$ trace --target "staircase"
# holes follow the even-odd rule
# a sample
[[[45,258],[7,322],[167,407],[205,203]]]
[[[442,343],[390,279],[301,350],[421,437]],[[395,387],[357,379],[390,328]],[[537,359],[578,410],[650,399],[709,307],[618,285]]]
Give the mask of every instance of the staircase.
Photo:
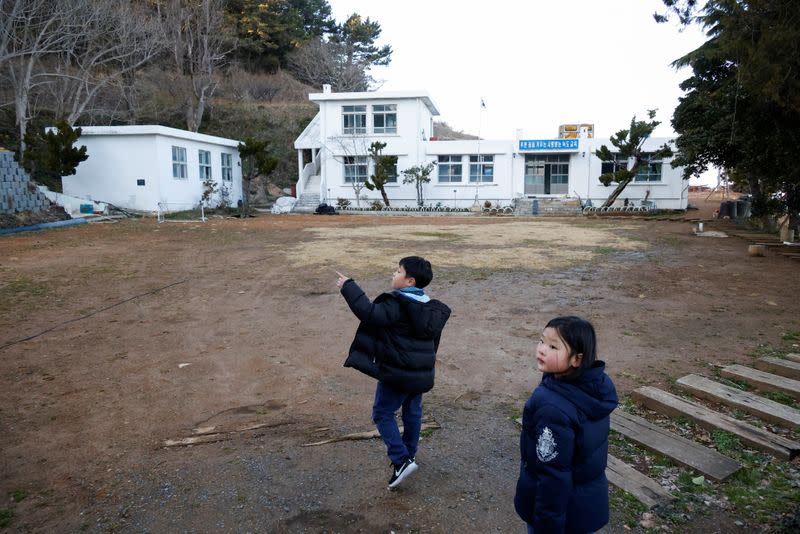
[[[566,198],[518,198],[515,202],[514,214],[518,216],[528,216],[532,215],[541,216],[578,216],[582,214],[582,207],[578,199]]]
[[[299,197],[292,210],[292,212],[299,213],[314,213],[321,201],[319,192],[320,188],[320,176],[311,176],[305,185],[303,193]]]

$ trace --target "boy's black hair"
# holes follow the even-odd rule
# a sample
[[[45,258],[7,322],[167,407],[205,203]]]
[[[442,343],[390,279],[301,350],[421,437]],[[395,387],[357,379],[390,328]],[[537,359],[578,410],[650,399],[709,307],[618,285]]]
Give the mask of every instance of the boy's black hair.
[[[576,316],[561,316],[553,319],[548,322],[545,328],[553,328],[568,346],[570,351],[570,356],[577,354],[582,354],[580,366],[567,374],[563,378],[568,381],[576,379],[586,370],[592,367],[596,360],[596,335],[593,325],[588,321]]]
[[[404,268],[407,277],[415,279],[415,287],[421,289],[427,286],[431,281],[433,277],[432,268],[430,262],[419,256],[410,256],[402,258],[398,264]]]

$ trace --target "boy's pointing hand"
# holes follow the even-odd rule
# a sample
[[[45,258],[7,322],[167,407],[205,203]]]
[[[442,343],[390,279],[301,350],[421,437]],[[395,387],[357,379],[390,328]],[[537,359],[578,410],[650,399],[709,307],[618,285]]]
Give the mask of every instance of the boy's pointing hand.
[[[336,270],[337,277],[338,275],[337,283],[337,287],[341,288],[346,281],[350,279],[351,278],[347,276],[337,271]]]

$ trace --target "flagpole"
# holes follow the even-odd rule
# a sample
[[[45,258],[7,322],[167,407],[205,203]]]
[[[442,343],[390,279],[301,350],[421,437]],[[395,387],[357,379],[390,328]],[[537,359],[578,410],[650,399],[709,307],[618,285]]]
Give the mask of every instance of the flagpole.
[[[478,172],[476,178],[476,187],[475,192],[474,207],[478,210],[480,209],[479,200],[479,187],[481,184],[483,167],[481,159],[480,147],[481,139],[482,115],[483,111],[486,107],[483,98],[480,98],[479,117],[479,123],[477,145],[477,166]]]

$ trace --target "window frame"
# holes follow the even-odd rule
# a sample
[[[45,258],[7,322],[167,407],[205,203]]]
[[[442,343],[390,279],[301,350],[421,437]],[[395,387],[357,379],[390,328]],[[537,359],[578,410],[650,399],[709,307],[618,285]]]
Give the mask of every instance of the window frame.
[[[233,176],[233,155],[229,153],[222,152],[220,155],[221,171],[221,177],[222,181],[227,182],[232,182]]]
[[[367,133],[367,105],[342,105],[342,121],[343,135],[359,135]]]
[[[373,133],[378,134],[397,134],[397,104],[374,104],[372,107]],[[393,117],[393,126],[388,125],[387,120],[389,117]],[[379,116],[382,120],[382,126],[377,126],[377,120]]]
[[[198,164],[199,178],[201,182],[213,179],[212,167],[211,162],[211,151],[209,150],[198,149]],[[203,157],[205,154],[205,163]]]
[[[437,179],[438,183],[463,183],[463,155],[439,155],[437,159]],[[458,172],[457,173],[451,172],[457,168]],[[458,180],[453,179],[457,174]],[[448,158],[446,161],[442,158]],[[445,170],[448,172],[445,174]]]
[[[493,183],[494,173],[494,155],[486,154],[481,154],[477,155],[469,155],[469,183]],[[490,171],[487,180],[486,171],[488,170]],[[476,172],[472,173],[474,169]]]
[[[188,179],[188,172],[187,149],[184,147],[172,145],[172,171],[173,179],[186,180]]]
[[[367,156],[343,156],[343,180],[345,184],[361,183],[365,182],[369,175],[369,161]],[[363,168],[363,176],[357,172]],[[359,180],[357,179],[362,176],[364,177]]]

